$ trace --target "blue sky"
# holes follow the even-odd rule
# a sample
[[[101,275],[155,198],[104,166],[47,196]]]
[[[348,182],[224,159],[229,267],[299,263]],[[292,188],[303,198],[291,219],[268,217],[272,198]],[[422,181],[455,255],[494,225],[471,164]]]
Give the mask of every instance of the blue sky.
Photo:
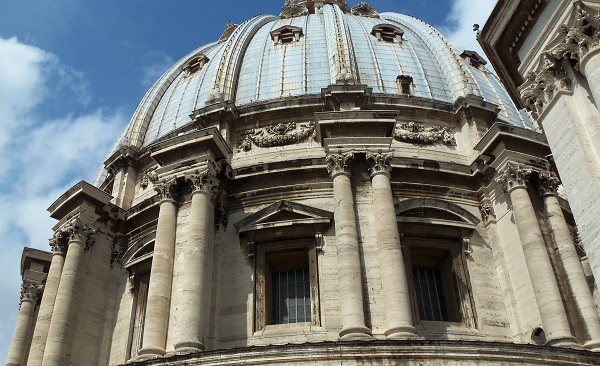
[[[72,185],[82,179],[91,181],[110,147],[126,124],[151,84],[175,61],[201,45],[219,39],[227,20],[238,24],[255,15],[267,13],[278,15],[284,0],[238,1],[145,0],[111,1],[40,0],[0,0],[0,159],[0,248],[3,254],[0,265],[4,273],[0,279],[0,362],[5,360],[18,311],[20,283],[19,269],[22,247],[27,246],[47,250],[53,223],[45,209]],[[434,25],[455,44],[480,52],[472,30],[473,23],[484,24],[496,0],[372,0],[368,3],[379,11],[392,11],[412,15]],[[349,0],[349,5],[354,7],[359,1]]]

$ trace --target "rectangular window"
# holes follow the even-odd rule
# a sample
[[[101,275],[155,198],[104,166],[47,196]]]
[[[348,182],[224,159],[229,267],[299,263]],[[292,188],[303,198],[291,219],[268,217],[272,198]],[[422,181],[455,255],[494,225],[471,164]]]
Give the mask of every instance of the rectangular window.
[[[256,265],[256,292],[255,331],[261,330],[268,325],[292,324],[299,323],[309,323],[320,326],[319,314],[318,293],[317,258],[314,238],[257,244]]]
[[[440,269],[424,268],[418,268],[413,268],[413,274],[416,299],[420,320],[443,321],[449,321],[448,306]]]

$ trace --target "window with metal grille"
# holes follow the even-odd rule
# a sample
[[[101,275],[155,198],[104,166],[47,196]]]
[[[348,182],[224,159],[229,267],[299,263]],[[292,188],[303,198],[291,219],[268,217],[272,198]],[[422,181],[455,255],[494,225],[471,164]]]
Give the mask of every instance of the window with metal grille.
[[[416,299],[420,320],[439,321],[449,321],[448,305],[444,287],[444,283],[441,270],[430,268],[421,268],[415,267],[413,270],[413,275]]]
[[[272,273],[272,324],[287,324],[305,322],[311,322],[310,276],[308,269],[301,269],[299,270],[293,270],[281,271]]]

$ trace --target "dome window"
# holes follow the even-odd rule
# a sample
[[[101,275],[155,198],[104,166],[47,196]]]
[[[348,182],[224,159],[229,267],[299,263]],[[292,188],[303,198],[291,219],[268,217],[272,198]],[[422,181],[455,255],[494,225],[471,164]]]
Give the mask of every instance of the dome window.
[[[411,76],[407,75],[399,75],[397,78],[397,83],[399,91],[402,94],[412,94],[413,92],[413,79]]]
[[[288,44],[298,42],[303,35],[302,28],[293,26],[283,26],[271,32],[271,37],[273,41],[276,45],[281,44]]]
[[[203,55],[198,55],[194,57],[189,61],[187,63],[184,67],[183,69],[186,73],[186,76],[194,73],[201,69],[209,60],[206,56],[202,54]]]
[[[460,56],[467,61],[471,65],[479,69],[483,69],[485,64],[487,64],[487,63],[477,52],[468,50],[463,51]]]
[[[375,26],[372,30],[371,34],[377,38],[377,40],[392,43],[402,43],[402,39],[404,31],[398,27],[388,24],[381,24]]]

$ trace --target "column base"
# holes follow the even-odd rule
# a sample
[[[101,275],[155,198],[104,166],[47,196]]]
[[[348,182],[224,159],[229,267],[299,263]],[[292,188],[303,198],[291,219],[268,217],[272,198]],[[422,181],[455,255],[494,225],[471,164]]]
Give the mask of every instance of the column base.
[[[371,332],[369,328],[358,326],[350,327],[342,329],[339,334],[341,341],[351,341],[362,340],[366,341],[370,340],[374,340]]]
[[[138,351],[138,357],[136,357],[136,361],[139,360],[146,360],[154,358],[156,358],[164,356],[167,352],[163,349],[155,348],[144,348]]]
[[[565,336],[563,337],[557,337],[548,339],[544,345],[548,346],[568,348],[581,350],[583,348],[579,343],[578,339],[572,336]]]
[[[592,340],[583,344],[583,348],[584,348],[593,352],[600,352],[600,340]]]
[[[416,339],[420,339],[416,334],[415,328],[411,326],[396,326],[398,327],[393,327],[385,331],[386,339],[391,340],[401,340]]]
[[[202,352],[205,348],[204,344],[201,342],[196,342],[190,341],[192,342],[182,342],[178,343],[174,346],[175,350],[175,351],[171,353],[177,354],[186,353],[191,353]]]

